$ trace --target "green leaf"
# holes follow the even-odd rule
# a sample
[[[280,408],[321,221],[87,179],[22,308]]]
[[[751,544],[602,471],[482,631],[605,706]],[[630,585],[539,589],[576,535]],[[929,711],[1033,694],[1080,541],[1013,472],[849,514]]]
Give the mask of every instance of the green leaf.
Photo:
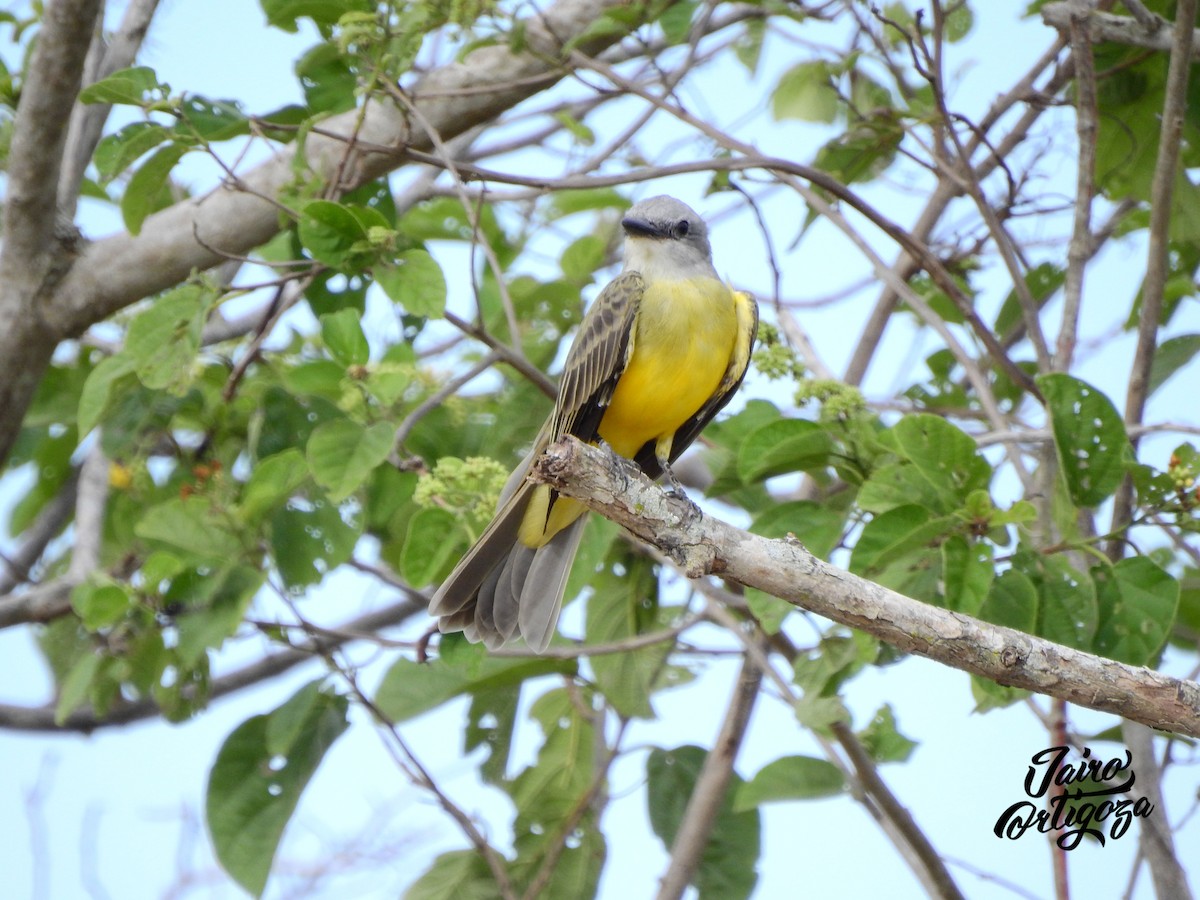
[[[81,436],[88,434],[102,419],[108,407],[114,388],[120,385],[122,379],[134,380],[134,362],[125,356],[119,354],[101,360],[91,371],[87,377],[80,395],[78,414],[78,429]]]
[[[992,583],[988,594],[977,615],[982,620],[1031,634],[1036,626],[1038,614],[1038,593],[1033,581],[1021,571],[1010,569],[999,575]]]
[[[898,117],[887,110],[859,122],[823,145],[814,157],[814,165],[846,184],[859,183],[869,181],[884,173],[896,158],[899,147],[906,133]]]
[[[336,419],[320,425],[313,431],[307,442],[306,457],[311,471],[317,482],[328,489],[331,500],[336,503],[350,496],[370,475],[374,469],[385,461],[392,448],[395,427],[384,421],[366,428],[349,419]]]
[[[840,795],[846,790],[845,780],[840,770],[827,760],[799,755],[779,758],[765,766],[749,781],[742,784],[734,796],[733,809],[739,812],[755,808],[765,803],[823,798]]]
[[[312,200],[305,204],[300,214],[297,231],[301,244],[317,260],[336,269],[352,263],[354,255],[364,252],[369,245],[368,234],[371,227],[391,229],[384,215],[373,208],[354,206],[327,200]]]
[[[105,136],[97,146],[93,160],[101,179],[101,183],[106,184],[146,153],[166,140],[170,139],[171,133],[167,128],[152,122],[142,121],[132,123],[112,134]]]
[[[183,285],[156,299],[130,323],[123,353],[134,360],[138,377],[146,387],[182,396],[191,384],[193,364],[200,347],[202,333],[208,310],[206,290],[197,285]]]
[[[197,138],[209,142],[222,141],[250,133],[249,120],[236,100],[212,100],[196,95],[189,95],[181,103],[179,109],[180,120],[175,129],[184,138]]]
[[[534,764],[527,766],[509,784],[509,793],[518,812],[512,826],[516,858],[511,869],[515,882],[527,883],[538,870],[540,861],[550,852],[564,851],[555,865],[544,894],[550,897],[594,897],[607,847],[593,811],[578,814],[596,781],[597,758],[595,722],[578,693],[561,688],[549,691],[534,702],[529,714],[540,726],[545,738]],[[573,829],[564,849],[560,843],[569,826]]]
[[[242,545],[238,537],[230,532],[230,523],[221,518],[206,499],[195,497],[186,499],[175,498],[147,509],[133,529],[137,537],[168,545],[184,552],[186,556],[193,559],[226,561],[241,555]]]
[[[917,744],[900,733],[897,727],[891,704],[884,704],[877,711],[868,726],[860,732],[858,736],[863,746],[874,760],[879,763],[892,762],[902,762],[908,759]]]
[[[342,398],[344,391],[343,383],[347,376],[347,368],[329,359],[316,359],[303,362],[292,368],[285,369],[282,373],[283,381],[288,390],[297,394],[322,396],[336,402]],[[357,317],[357,311],[352,309],[342,311],[352,313]]]
[[[949,512],[957,506],[956,499],[946,484],[931,480],[919,469],[907,461],[883,465],[872,471],[869,477],[861,486],[857,498],[857,503],[863,510],[874,513],[884,513],[895,508],[908,505],[919,505],[931,511]]]
[[[756,19],[751,19],[746,22],[741,33],[735,38],[733,49],[738,61],[748,70],[748,74],[753,77],[757,74],[759,64],[762,54],[765,33],[766,29],[763,21]]]
[[[972,491],[986,487],[991,477],[991,466],[979,453],[975,441],[962,431],[939,416],[920,414],[903,417],[886,435],[885,439],[903,458],[911,463],[945,505],[940,511],[948,512],[960,505]]]
[[[93,682],[100,670],[103,659],[100,655],[89,649],[77,658],[62,681],[56,706],[54,718],[57,725],[62,725],[73,712],[81,706],[91,690]]]
[[[947,609],[975,615],[987,598],[995,572],[991,546],[982,542],[969,541],[961,535],[951,535],[942,546],[942,563],[945,605]]]
[[[496,893],[496,881],[482,855],[474,850],[461,850],[442,854],[435,859],[431,867],[404,894],[404,900],[494,900]]]
[[[165,97],[169,92],[169,87],[159,82],[153,69],[145,66],[138,66],[119,70],[83,89],[79,95],[79,102],[85,104],[106,103],[141,106],[145,106]]]
[[[823,468],[828,462],[833,446],[828,433],[815,423],[803,420],[781,419],[756,428],[744,440],[738,450],[737,467],[739,477],[746,483],[762,480],[776,475],[800,471],[810,471]]]
[[[551,221],[580,212],[604,209],[626,210],[630,202],[613,188],[596,188],[573,189],[554,192],[550,197],[547,212],[548,217]]]
[[[309,476],[308,464],[303,455],[297,448],[290,448],[262,460],[252,469],[242,492],[240,504],[241,518],[248,523],[253,523],[287,499]]]
[[[970,31],[974,23],[974,14],[968,4],[964,3],[955,6],[948,12],[945,18],[945,30],[946,38],[949,43],[954,43],[964,38]]]
[[[1000,684],[973,674],[970,679],[972,695],[976,702],[975,711],[980,713],[1009,706],[1029,696],[1030,692],[1026,690]]]
[[[593,594],[587,599],[586,634],[588,644],[617,642],[636,636],[656,624],[657,598],[657,583],[652,562],[648,557],[634,553],[627,543],[618,542],[612,548],[602,570],[592,578]],[[650,696],[674,641],[665,641],[657,645],[621,653],[592,656],[589,660],[599,688],[621,715],[627,717],[653,718],[655,714],[650,702]]]
[[[310,18],[317,26],[332,26],[337,24],[343,15],[353,12],[368,12],[371,8],[370,0],[260,0],[260,5],[269,25],[294,34],[299,29],[298,18]]]
[[[303,89],[306,106],[306,119],[311,119],[319,115],[329,115],[353,109],[356,103],[356,93],[359,83],[358,66],[352,56],[342,53],[334,41],[319,42],[300,57],[295,64],[294,69]]]
[[[177,617],[178,643],[176,650],[182,665],[195,666],[202,660],[210,649],[219,649],[227,638],[233,636],[241,625],[251,602],[266,578],[265,573],[255,566],[232,564],[213,570],[208,568],[187,570],[173,579],[164,597],[165,603],[182,606],[194,613]]]
[[[1195,361],[1200,354],[1200,334],[1188,334],[1171,338],[1161,343],[1155,352],[1148,381],[1148,394],[1152,394],[1166,381],[1180,369]]]
[[[345,368],[365,365],[369,358],[369,345],[362,328],[359,314],[354,309],[343,309],[333,313],[327,314],[320,317],[323,340],[328,351],[335,361]]]
[[[928,510],[919,506],[910,505],[897,507],[874,517],[865,527],[852,552],[850,570],[865,577],[879,577],[886,568],[908,557],[920,557],[930,553],[940,555],[936,545],[937,539],[951,531],[956,525],[949,517],[931,518]]]
[[[1090,649],[1098,621],[1098,608],[1095,582],[1080,573],[1061,557],[1053,556],[1040,559],[1040,571],[1034,581],[1039,593],[1039,618],[1037,632],[1042,637],[1078,649]]]
[[[687,40],[691,26],[692,18],[699,4],[693,0],[682,0],[682,2],[675,2],[668,5],[658,20],[668,44],[672,45],[679,44]]]
[[[337,505],[324,496],[313,497],[295,496],[288,503],[271,514],[269,520],[269,538],[273,558],[280,575],[289,588],[297,590],[305,586],[320,583],[325,575],[349,559],[361,533],[361,521],[357,519],[347,520]]]
[[[733,800],[743,789],[744,781],[734,772],[692,882],[701,897],[718,897],[724,900],[738,900],[749,897],[757,881],[756,869],[760,851],[761,820],[757,808],[735,811]],[[668,850],[672,845],[707,754],[701,747],[688,745],[669,750],[654,748],[648,756],[646,766],[649,816],[652,828]]]
[[[206,802],[206,817],[217,859],[235,881],[257,898],[263,893],[278,844],[304,789],[326,752],[347,727],[347,699],[320,691],[317,681],[301,689],[275,713],[255,716],[240,725],[225,741],[210,772]]]
[[[1036,377],[1036,381],[1046,400],[1060,466],[1073,502],[1082,509],[1098,506],[1115,491],[1132,460],[1131,448],[1120,416],[1109,399],[1090,385],[1065,374],[1056,373]]]
[[[393,266],[376,266],[374,276],[389,298],[410,314],[427,318],[439,318],[444,314],[447,292],[445,277],[437,261],[426,250],[414,249],[399,254]]]
[[[1148,558],[1139,556],[1121,560],[1110,568],[1096,567],[1091,571],[1096,584],[1099,604],[1099,620],[1094,643],[1094,652],[1136,666],[1153,665],[1173,627],[1180,600],[1180,583]]]
[[[519,686],[504,686],[493,689],[477,688],[473,693],[468,711],[466,728],[464,733],[463,752],[468,755],[481,746],[489,752],[478,768],[485,783],[502,786],[507,777],[509,759],[515,730],[520,690]]]
[[[71,594],[71,605],[89,631],[94,631],[114,625],[126,616],[133,604],[131,597],[120,585],[110,583],[98,584],[85,582],[75,587]]]
[[[573,284],[584,285],[591,282],[597,269],[604,263],[608,245],[607,240],[596,235],[584,235],[573,242],[563,252],[560,264],[564,278]]]
[[[430,585],[448,572],[450,562],[455,559],[462,548],[463,526],[457,517],[448,510],[437,507],[419,509],[410,519],[401,555],[400,572],[406,582],[415,587]]]
[[[131,177],[121,199],[122,217],[128,231],[133,235],[139,234],[143,223],[149,215],[169,205],[172,199],[168,188],[170,173],[189,148],[177,143],[172,143],[158,149]]]
[[[838,113],[839,99],[833,85],[833,76],[830,66],[822,61],[797,64],[782,76],[771,97],[772,116],[777,120],[794,119],[822,123],[833,123]]]
[[[470,658],[452,663],[443,657],[423,664],[404,658],[398,659],[386,673],[375,696],[375,703],[391,721],[403,722],[428,712],[457,696],[517,686],[528,679],[549,674],[575,674],[577,667],[574,661],[537,658],[511,659],[482,655],[480,650],[470,646]],[[448,636],[442,639],[444,648],[449,642]]]
[[[779,633],[782,623],[796,607],[776,597],[756,588],[745,588],[744,599],[748,608],[765,633],[772,635]]]

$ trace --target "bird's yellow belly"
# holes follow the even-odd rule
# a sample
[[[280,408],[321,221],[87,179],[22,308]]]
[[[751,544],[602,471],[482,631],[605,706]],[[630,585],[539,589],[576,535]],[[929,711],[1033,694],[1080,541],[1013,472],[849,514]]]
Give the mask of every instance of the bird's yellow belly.
[[[727,369],[738,332],[731,291],[722,283],[706,279],[702,282],[679,282],[648,287],[642,301],[634,339],[634,353],[619,381],[598,430],[601,437],[620,455],[632,458],[645,443],[670,436],[714,395]]]

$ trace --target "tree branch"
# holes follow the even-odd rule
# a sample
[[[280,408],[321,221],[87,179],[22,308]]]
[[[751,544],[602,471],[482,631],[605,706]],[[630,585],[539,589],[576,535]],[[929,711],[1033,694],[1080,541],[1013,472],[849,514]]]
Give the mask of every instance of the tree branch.
[[[1157,340],[1166,283],[1170,273],[1169,256],[1170,229],[1175,180],[1178,164],[1184,117],[1187,107],[1188,82],[1194,45],[1192,38],[1197,7],[1197,0],[1180,0],[1176,10],[1173,47],[1169,61],[1157,156],[1151,189],[1149,233],[1146,271],[1143,282],[1135,354],[1131,369],[1125,404],[1124,420],[1127,425],[1141,423],[1149,393],[1150,371],[1157,348]],[[1134,491],[1131,478],[1126,476],[1114,498],[1111,530],[1116,534],[1131,521],[1134,507]],[[1120,536],[1111,542],[1108,549],[1111,558],[1118,559],[1124,554],[1124,538]],[[1136,452],[1138,442],[1135,438],[1130,440]]]
[[[1161,51],[1170,51],[1173,43],[1170,23],[1158,16],[1153,14],[1154,24],[1148,26],[1131,17],[1092,10],[1086,14],[1087,30],[1093,43],[1107,41]],[[1062,0],[1042,6],[1041,13],[1044,23],[1065,34],[1070,33],[1073,3],[1068,0]],[[1192,55],[1200,55],[1200,33],[1192,27],[1190,41]]]
[[[289,146],[263,165],[197,199],[181,202],[148,218],[139,235],[115,234],[89,246],[55,297],[53,316],[65,335],[73,335],[116,310],[186,279],[193,270],[204,270],[224,260],[222,253],[242,254],[264,243],[279,230],[278,208],[271,200],[296,177],[295,148]],[[457,61],[426,73],[409,92],[412,102],[443,141],[489,120],[564,77],[571,69],[561,61],[563,44],[580,34],[618,0],[561,0],[545,12],[525,22],[526,51],[515,53],[505,45],[489,45],[474,51],[465,63]],[[365,106],[330,118],[304,143],[305,164],[321,179],[342,175],[336,191],[348,191],[394,170],[406,161],[408,149],[434,150],[433,138],[392,101],[371,99]],[[618,40],[615,35],[583,41],[586,51],[595,53]]]
[[[899,648],[1006,685],[1023,688],[1138,721],[1161,730],[1200,737],[1200,684],[1168,676],[1147,668],[1131,666],[914,600],[821,561],[794,541],[766,539],[697,513],[686,501],[671,499],[637,468],[617,456],[568,438],[556,443],[535,463],[530,477],[580,501],[671,556],[691,578],[712,574],[760,589],[797,606],[874,635]]]
[[[425,611],[427,600],[418,595],[373,612],[367,613],[324,632],[303,645],[275,653],[213,680],[209,697],[210,702],[261,683],[367,634],[401,623],[412,616]],[[32,708],[13,704],[0,704],[0,727],[20,731],[89,733],[103,727],[123,725],[161,715],[160,707],[151,699],[143,699],[135,702],[118,704],[104,716],[97,716],[91,709],[80,709],[72,713],[60,724],[55,723],[55,710],[53,705]]]
[[[111,110],[111,104],[77,105],[71,115],[58,190],[58,203],[65,216],[73,218],[83,177],[101,135],[104,124]],[[90,55],[95,55],[97,65],[88,74],[88,83],[101,80],[116,71],[133,65],[158,6],[158,0],[133,0],[125,10],[120,26],[106,46],[98,33],[95,38]],[[102,24],[102,17],[97,22],[98,29]]]
[[[12,363],[18,378],[0,385],[0,461],[6,459],[22,419],[55,345],[124,307],[224,261],[228,254],[241,255],[270,239],[281,228],[275,197],[294,180],[298,169],[295,146],[287,148],[262,165],[199,198],[186,200],[147,218],[139,235],[116,234],[88,245],[33,315],[32,297],[46,279],[41,269],[31,274],[28,259],[46,259],[53,216],[57,174],[70,101],[75,97],[98,0],[62,1],[49,6],[34,68],[21,109],[11,159],[4,253],[0,267],[0,358]],[[478,48],[466,58],[429,71],[416,82],[409,94],[432,128],[445,140],[489,120],[564,77],[571,69],[562,59],[565,45],[580,38],[605,11],[622,0],[561,0],[523,22],[524,49],[520,53],[501,43]],[[336,192],[353,189],[403,165],[408,148],[431,150],[433,141],[395,103],[371,99],[364,107],[330,118],[304,142],[304,163],[319,178],[339,177]],[[619,41],[620,34],[593,34],[571,45],[584,53],[596,53]],[[54,265],[66,270],[71,260],[51,257]],[[70,30],[58,22],[74,11]],[[39,90],[43,80],[56,90]],[[55,36],[69,30],[71,40]]]
[[[719,734],[704,761],[671,848],[671,862],[661,882],[657,900],[676,900],[681,897],[694,876],[723,802],[733,773],[733,767],[758,696],[763,672],[751,653],[747,653],[744,658],[738,681]]]
[[[4,220],[5,241],[0,268],[5,277],[4,303],[10,302],[12,269],[26,271],[26,289],[41,282],[41,269],[50,255],[56,219],[57,187],[70,110],[79,90],[88,47],[91,42],[100,0],[61,0],[47,6],[14,122],[12,144],[8,160]]]
[[[830,728],[852,765],[856,776],[864,789],[879,807],[881,815],[900,832],[904,840],[904,847],[916,855],[915,870],[922,881],[922,885],[931,895],[949,900],[960,899],[964,896],[946,868],[944,861],[915,821],[912,815],[893,793],[880,775],[874,761],[850,727],[842,722],[833,722]]]
[[[1137,787],[1130,793],[1144,797],[1161,813],[1155,816],[1148,816],[1140,820],[1140,848],[1149,866],[1155,887],[1156,896],[1176,900],[1191,900],[1192,894],[1187,882],[1187,877],[1177,855],[1162,792],[1160,767],[1153,750],[1152,732],[1143,725],[1127,721],[1122,724],[1122,735],[1132,756],[1132,770],[1137,773]]]
[[[0,462],[5,461],[58,338],[44,320],[44,294],[61,275],[74,251],[74,235],[59,229],[56,210],[57,190],[70,109],[77,93],[101,0],[59,0],[46,8],[16,115],[8,160],[2,231],[4,239],[0,252],[0,357],[6,364],[6,377],[0,380]]]

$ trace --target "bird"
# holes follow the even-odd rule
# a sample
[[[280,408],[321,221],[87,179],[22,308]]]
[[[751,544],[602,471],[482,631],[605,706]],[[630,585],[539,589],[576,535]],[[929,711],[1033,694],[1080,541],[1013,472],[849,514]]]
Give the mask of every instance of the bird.
[[[550,444],[568,434],[590,444],[604,445],[636,463],[653,479],[665,474],[674,494],[684,494],[670,466],[731,398],[745,377],[758,325],[758,307],[752,296],[728,286],[715,271],[706,224],[694,210],[674,197],[659,195],[635,203],[623,216],[624,262],[622,271],[605,287],[584,316],[566,359],[554,408],[526,456],[504,485],[493,520],[433,595],[428,608],[443,633],[462,631],[468,640],[495,650],[519,635],[533,652],[544,652],[556,630],[567,581],[587,517],[583,504],[527,479],[531,465]]]

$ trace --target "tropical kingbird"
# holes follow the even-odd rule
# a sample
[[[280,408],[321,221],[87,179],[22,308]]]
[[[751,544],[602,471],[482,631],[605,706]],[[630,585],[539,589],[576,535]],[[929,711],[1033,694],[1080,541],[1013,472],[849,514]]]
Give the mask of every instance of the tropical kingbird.
[[[433,597],[429,609],[443,632],[463,630],[468,639],[496,648],[518,633],[537,653],[545,649],[556,626],[570,569],[586,522],[583,504],[526,480],[531,464],[551,443],[568,433],[588,443],[604,442],[617,453],[638,463],[652,478],[665,472],[675,489],[679,486],[669,466],[731,397],[745,376],[758,323],[757,307],[752,297],[727,287],[713,267],[705,223],[689,206],[669,196],[657,196],[634,205],[622,221],[625,238],[624,270],[606,286],[584,318],[567,357],[554,410],[502,492],[496,516]]]

